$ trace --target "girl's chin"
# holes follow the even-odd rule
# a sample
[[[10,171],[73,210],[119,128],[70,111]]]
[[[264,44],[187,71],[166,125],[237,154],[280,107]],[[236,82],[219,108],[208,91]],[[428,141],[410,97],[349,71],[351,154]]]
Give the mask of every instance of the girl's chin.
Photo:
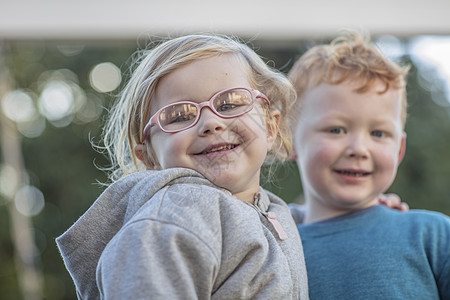
[[[211,172],[205,176],[205,177],[213,183],[218,186],[226,189],[233,193],[232,182],[236,183],[237,178],[234,178],[234,176],[227,176],[224,174],[215,174]]]
[[[237,180],[236,171],[236,167],[229,163],[225,164],[216,164],[204,165],[198,164],[193,168],[214,183],[219,182],[226,182],[230,183],[230,180]]]

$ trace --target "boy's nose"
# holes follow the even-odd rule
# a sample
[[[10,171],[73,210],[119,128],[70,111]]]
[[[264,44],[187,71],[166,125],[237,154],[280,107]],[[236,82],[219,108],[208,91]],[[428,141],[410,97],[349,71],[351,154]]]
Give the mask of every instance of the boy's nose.
[[[350,137],[349,138],[349,144],[346,150],[346,155],[350,157],[359,158],[367,158],[369,154],[369,151],[367,145],[367,141],[366,141],[364,136],[360,135],[354,135]]]
[[[200,117],[197,125],[198,127],[199,135],[204,135],[213,134],[221,131],[225,129],[226,125],[225,124],[224,119],[217,115],[208,107],[204,107],[201,111],[200,113]]]

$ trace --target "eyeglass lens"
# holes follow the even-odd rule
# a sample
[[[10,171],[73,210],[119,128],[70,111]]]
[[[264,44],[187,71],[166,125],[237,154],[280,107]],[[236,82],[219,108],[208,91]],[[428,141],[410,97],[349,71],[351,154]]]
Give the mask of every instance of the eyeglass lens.
[[[210,106],[215,113],[222,117],[236,117],[244,114],[251,109],[253,102],[251,93],[244,89],[233,89],[216,95],[212,101],[212,105]],[[179,130],[189,126],[195,122],[199,113],[199,104],[187,103],[179,103],[167,107],[159,113],[159,122],[162,128],[166,130]]]

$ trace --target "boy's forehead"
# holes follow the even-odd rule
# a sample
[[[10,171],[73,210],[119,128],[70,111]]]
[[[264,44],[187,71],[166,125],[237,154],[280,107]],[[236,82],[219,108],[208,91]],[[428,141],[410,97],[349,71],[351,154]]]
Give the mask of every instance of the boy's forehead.
[[[388,92],[393,92],[399,95],[401,94],[401,90],[396,88],[388,87],[385,83],[380,80],[375,80],[369,85],[367,85],[367,81],[365,79],[351,78],[339,83],[323,81],[309,86],[299,98],[298,101],[303,101],[312,95],[322,94],[323,93],[330,93],[342,91],[345,91],[349,93],[357,93],[361,94],[370,93],[382,94]]]
[[[365,96],[387,97],[395,103],[393,107],[398,113],[403,127],[404,127],[406,116],[406,107],[404,97],[402,90],[391,86],[386,90],[387,85],[383,81],[378,79],[373,81],[370,85],[365,84],[367,83],[366,78],[349,78],[339,83],[335,83],[328,82],[324,79],[319,82],[309,82],[309,86],[302,93],[298,95],[297,103],[290,112],[290,121],[294,127],[297,125],[299,120],[311,113],[315,113],[310,109],[319,109],[321,105],[333,106],[338,103],[336,101],[332,102],[331,101],[336,99],[336,95],[344,95],[353,98],[351,95],[367,97]],[[329,103],[322,103],[324,99],[330,99]],[[367,88],[367,90],[361,89],[363,87]],[[362,97],[355,97],[360,99]]]
[[[364,99],[372,99],[375,101],[379,101],[376,99],[385,99],[392,104],[391,108],[399,112],[400,118],[403,113],[402,94],[400,89],[392,88],[386,89],[386,86],[380,81],[371,87],[366,91],[362,91],[358,90],[364,82],[356,80],[348,80],[339,84],[321,83],[316,86],[305,91],[302,96],[298,99],[301,110],[300,116],[305,114],[303,113],[315,113],[312,111],[320,110],[324,108],[323,106],[334,107],[339,107],[342,103],[351,104],[354,100],[359,102],[354,104],[356,105]]]

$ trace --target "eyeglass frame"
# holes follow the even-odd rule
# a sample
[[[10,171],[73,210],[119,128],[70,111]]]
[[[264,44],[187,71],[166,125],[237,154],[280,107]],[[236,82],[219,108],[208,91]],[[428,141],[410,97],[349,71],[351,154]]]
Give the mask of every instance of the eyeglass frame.
[[[270,109],[271,104],[270,101],[266,95],[259,91],[255,89],[242,87],[234,87],[219,91],[212,95],[208,100],[197,103],[192,101],[180,101],[169,104],[159,109],[149,120],[144,128],[143,133],[143,138],[144,140],[149,131],[151,127],[157,125],[163,132],[168,133],[175,133],[183,131],[188,129],[196,125],[200,118],[201,112],[204,107],[208,107],[214,114],[222,118],[227,119],[235,118],[243,115],[251,111],[254,107],[255,103],[258,98],[264,99]],[[213,106],[213,102],[217,96],[221,94],[235,89],[244,90],[248,91],[250,93],[252,102],[248,109],[243,112],[236,115],[230,116],[221,115]],[[159,116],[161,112],[169,107],[178,104],[190,104],[196,107],[198,112],[193,123],[184,128],[175,130],[169,130],[163,129],[160,123]],[[156,121],[153,120],[156,118]]]

